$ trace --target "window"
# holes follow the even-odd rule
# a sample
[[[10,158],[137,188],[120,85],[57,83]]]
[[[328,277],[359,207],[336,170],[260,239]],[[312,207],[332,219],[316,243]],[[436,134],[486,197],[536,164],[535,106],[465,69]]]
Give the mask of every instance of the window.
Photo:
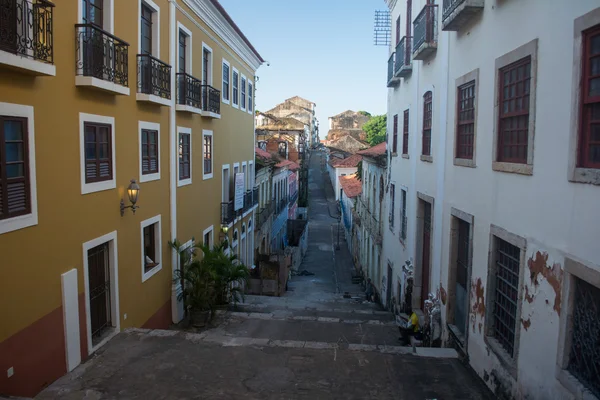
[[[230,95],[230,66],[228,62],[224,60],[223,59],[222,68],[222,98],[223,102],[228,104],[229,103]]]
[[[278,152],[280,156],[286,159],[287,159],[287,142],[279,142],[278,147]]]
[[[575,278],[575,293],[572,314],[572,328],[571,339],[567,370],[580,381],[583,385],[596,396],[600,397],[600,375],[598,372],[598,368],[600,349],[600,344],[598,341],[598,332],[600,329],[600,288],[597,287],[579,278]]]
[[[185,128],[184,129],[180,128],[179,130],[178,169],[178,175],[179,179],[178,184],[180,186],[191,183],[191,170],[192,166],[191,151],[191,129]]]
[[[457,110],[456,145],[456,158],[469,159],[473,159],[475,120],[475,80],[458,87]]]
[[[427,156],[431,156],[431,141],[432,119],[432,92],[428,90],[423,97],[424,102],[423,105],[423,118],[422,141],[422,155]]]
[[[403,143],[402,154],[407,155],[408,155],[409,133],[409,109],[408,109],[404,111],[403,120]]]
[[[213,156],[212,158],[213,150],[213,140],[212,131],[207,130],[203,130],[203,179],[208,179],[213,177]]]
[[[390,202],[389,221],[389,225],[391,230],[393,231],[395,216],[395,186],[394,184],[390,184]]]
[[[85,183],[90,183],[113,180],[112,158],[111,125],[88,122],[84,122],[85,142]]]
[[[211,250],[213,247],[213,242],[214,228],[211,224],[211,226],[203,231],[203,245],[209,247]]]
[[[406,24],[406,37],[409,38],[412,36],[411,33],[412,20],[411,16],[412,12],[412,0],[407,0]],[[410,53],[410,48],[408,48],[405,50],[409,55]],[[410,44],[410,41],[406,43]]]
[[[153,43],[152,32],[152,17],[153,11],[147,4],[143,3],[141,4],[140,35],[140,40],[141,54],[152,54],[152,47]]]
[[[495,236],[495,287],[493,309],[493,336],[510,356],[514,356],[515,334],[517,327],[517,311],[519,295],[520,255],[520,248]]]
[[[202,42],[202,85],[212,85],[212,50],[209,46]]]
[[[398,132],[398,116],[397,114],[393,116],[393,138],[392,153],[395,154],[397,153]]]
[[[263,150],[266,151],[267,149],[267,142],[265,141],[259,141],[258,143],[258,147]]]
[[[400,41],[400,24],[401,18],[399,15],[396,21],[396,44],[397,46]]]
[[[103,21],[104,17],[103,0],[82,0],[82,5],[81,9],[82,13],[82,22],[85,24],[91,24],[104,29],[104,25]]]
[[[531,69],[531,57],[529,56],[504,67],[499,70],[499,96],[498,101],[499,107],[498,128],[497,161],[502,162],[527,164],[528,156],[530,93]]]
[[[600,25],[598,25],[583,33],[582,66],[582,85],[580,109],[581,119],[581,125],[579,133],[579,153],[578,166],[584,168],[589,168],[600,169]]]
[[[241,101],[240,108],[243,110],[247,109],[246,108],[246,78],[243,74],[241,77]]]
[[[178,43],[178,73],[186,73],[188,59],[187,54],[187,36],[183,30],[179,30]]]
[[[253,85],[249,80],[248,85],[248,111],[251,112],[253,111]]]
[[[142,174],[145,175],[150,174],[157,173],[159,169],[158,156],[158,131],[154,130],[150,130],[142,129]]]
[[[233,67],[232,78],[233,83],[232,90],[232,103],[234,107],[238,107],[239,105],[239,75],[238,71],[234,68]]]
[[[161,269],[162,258],[161,243],[161,215],[157,216],[141,222],[142,244],[142,282],[147,280]]]
[[[31,213],[29,166],[30,164],[28,151],[29,147],[28,119],[26,118],[7,116],[0,116],[0,220],[11,218]]]
[[[401,218],[400,224],[401,222],[400,237],[401,241],[405,241],[407,236],[407,193],[405,189],[401,189],[401,214],[400,218]]]

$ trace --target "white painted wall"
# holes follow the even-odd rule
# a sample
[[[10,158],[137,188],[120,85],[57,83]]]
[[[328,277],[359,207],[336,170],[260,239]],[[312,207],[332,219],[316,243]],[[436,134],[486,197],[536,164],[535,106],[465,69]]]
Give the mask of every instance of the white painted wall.
[[[332,165],[327,164],[329,175],[331,180],[335,195],[335,200],[338,201],[340,200],[340,194],[341,186],[339,180],[340,177],[344,175],[348,176],[357,173],[357,167],[349,168],[334,168],[330,166]]]

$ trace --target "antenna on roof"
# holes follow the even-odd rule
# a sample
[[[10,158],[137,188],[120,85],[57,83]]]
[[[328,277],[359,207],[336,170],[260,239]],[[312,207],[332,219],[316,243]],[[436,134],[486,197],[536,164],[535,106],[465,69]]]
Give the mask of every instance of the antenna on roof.
[[[391,16],[390,11],[386,10],[376,10],[374,18],[374,46],[389,46],[391,41]]]

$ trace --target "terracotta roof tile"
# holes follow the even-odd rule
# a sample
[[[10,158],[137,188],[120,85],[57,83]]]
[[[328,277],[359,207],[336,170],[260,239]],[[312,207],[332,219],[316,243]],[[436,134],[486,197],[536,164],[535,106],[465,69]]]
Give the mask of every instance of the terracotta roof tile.
[[[383,155],[386,153],[386,142],[383,142],[379,144],[364,150],[358,151],[356,154],[367,156],[375,157]]]
[[[266,151],[256,147],[255,149],[255,153],[257,157],[264,159],[262,160],[267,160],[271,159],[271,154]]]
[[[356,178],[356,174],[352,174],[354,175],[342,176],[338,179],[346,196],[350,198],[354,198],[362,193],[362,182]]]
[[[294,171],[300,169],[300,166],[296,163],[290,160],[284,160],[275,165],[275,167],[279,168],[288,167],[288,169]]]
[[[362,156],[361,156],[357,154],[354,154],[349,157],[343,159],[333,158],[330,161],[330,165],[334,168],[350,168],[357,167],[359,162],[362,160]]]

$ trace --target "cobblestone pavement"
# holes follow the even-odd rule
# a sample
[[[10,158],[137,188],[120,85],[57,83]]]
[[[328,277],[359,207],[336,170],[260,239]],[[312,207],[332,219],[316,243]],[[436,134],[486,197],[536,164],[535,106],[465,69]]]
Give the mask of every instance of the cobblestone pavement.
[[[462,365],[453,349],[413,348],[398,346],[397,331],[390,314],[371,303],[364,303],[361,298],[342,298],[343,291],[359,294],[361,290],[350,282],[351,258],[347,259],[342,242],[338,251],[333,248],[333,227],[338,221],[330,216],[330,205],[325,194],[326,182],[320,166],[321,152],[311,157],[310,184],[309,247],[300,269],[308,271],[315,275],[294,276],[284,297],[248,296],[236,311],[219,314],[219,324],[203,332],[191,333],[172,330],[151,330],[133,329],[120,333],[86,362],[42,392],[37,399],[332,399],[401,399],[405,400],[448,399],[489,399],[493,398],[478,377]]]

